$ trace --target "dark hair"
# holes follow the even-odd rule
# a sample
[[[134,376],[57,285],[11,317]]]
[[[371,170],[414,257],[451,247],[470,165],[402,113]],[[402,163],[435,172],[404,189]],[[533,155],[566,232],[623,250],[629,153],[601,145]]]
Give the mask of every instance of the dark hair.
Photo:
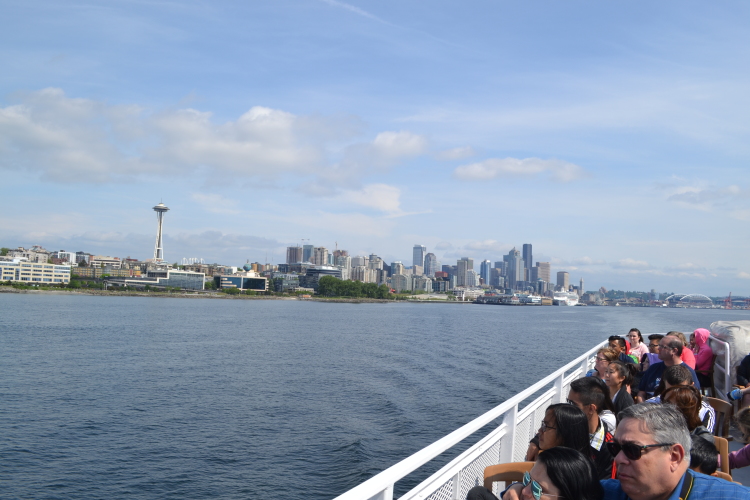
[[[609,392],[609,389],[603,381],[597,377],[582,377],[571,382],[570,389],[580,395],[581,401],[584,405],[596,404],[598,414],[606,410],[614,411],[613,406]]]
[[[692,435],[692,448],[690,454],[690,468],[693,469],[699,468],[702,474],[710,475],[717,471],[718,463],[718,457],[719,453],[715,445],[707,440],[697,435]]]
[[[618,343],[618,345],[622,348],[626,348],[626,342],[624,338],[620,336],[614,335],[609,337],[608,341],[610,342],[614,341]]]
[[[670,383],[670,386],[687,385],[693,385],[692,375],[691,373],[685,364],[680,364],[665,368],[661,380],[654,393],[655,396],[659,396],[666,388],[666,383]]]
[[[652,334],[648,336],[649,341],[650,340],[660,340],[666,335],[660,334]]]
[[[679,337],[672,335],[666,335],[672,339],[667,341],[666,346],[671,349],[675,349],[677,351],[677,355],[681,355],[684,345],[682,341]]]
[[[637,375],[637,370],[634,364],[630,363],[626,364],[620,361],[612,361],[609,366],[610,368],[614,367],[618,372],[620,376],[624,378],[621,386],[628,386],[632,384],[635,376]]]
[[[584,412],[576,406],[565,403],[559,403],[548,406],[547,410],[553,412],[557,432],[563,442],[562,446],[587,453],[590,446],[589,427],[587,418]]]
[[[699,415],[701,407],[701,396],[699,390],[692,386],[684,386],[680,385],[671,387],[665,391],[661,396],[662,403],[671,404],[675,405],[685,417],[689,431],[691,431],[702,424]],[[667,400],[672,398],[672,402]]]
[[[643,341],[644,343],[643,337],[639,329],[635,328],[631,328],[628,333],[635,332],[638,334],[639,341],[642,343]]]
[[[591,460],[581,452],[568,448],[556,447],[539,454],[537,461],[545,466],[547,474],[552,483],[560,490],[560,495],[567,499],[594,500],[600,500],[604,493],[595,468]]]

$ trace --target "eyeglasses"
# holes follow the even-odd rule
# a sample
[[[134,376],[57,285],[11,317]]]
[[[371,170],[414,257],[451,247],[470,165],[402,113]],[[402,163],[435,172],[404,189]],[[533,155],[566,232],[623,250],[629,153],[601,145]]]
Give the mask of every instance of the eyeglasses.
[[[550,497],[564,498],[563,496],[544,493],[540,484],[536,481],[531,479],[530,473],[527,470],[524,474],[522,483],[524,487],[525,487],[531,484],[531,491],[533,496],[535,500],[540,500],[542,495],[552,496]]]
[[[659,344],[649,344],[649,348],[658,348],[659,346]]]
[[[608,359],[603,357],[598,357],[597,355],[596,360],[599,361],[609,361]]]
[[[545,432],[548,430],[555,430],[558,428],[549,426],[545,421],[542,421],[540,428],[541,432]]]
[[[629,460],[639,460],[642,456],[643,452],[647,449],[657,447],[671,446],[675,443],[662,443],[647,445],[639,445],[631,443],[619,443],[614,441],[606,443],[608,450],[613,457],[617,456],[622,451]]]

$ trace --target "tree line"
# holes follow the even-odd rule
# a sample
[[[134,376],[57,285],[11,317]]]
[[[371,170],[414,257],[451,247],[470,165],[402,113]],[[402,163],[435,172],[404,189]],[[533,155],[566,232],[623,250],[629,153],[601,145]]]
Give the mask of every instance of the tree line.
[[[359,281],[354,281],[342,280],[332,276],[325,276],[320,278],[318,285],[318,295],[328,297],[342,297],[367,298],[386,299],[390,297],[390,289],[385,285],[378,285],[374,283],[363,283]]]

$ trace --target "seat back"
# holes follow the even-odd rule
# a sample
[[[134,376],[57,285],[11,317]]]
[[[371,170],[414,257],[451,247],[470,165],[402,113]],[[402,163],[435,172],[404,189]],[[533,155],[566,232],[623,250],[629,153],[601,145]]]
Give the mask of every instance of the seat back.
[[[721,437],[715,436],[714,440],[716,447],[719,452],[720,460],[720,471],[725,474],[729,475],[731,481],[731,472],[729,466],[729,461],[728,457],[729,451],[728,441]]]
[[[484,487],[491,491],[494,482],[499,481],[509,482],[516,481],[521,481],[525,472],[529,471],[534,467],[534,462],[513,462],[509,463],[499,464],[486,467],[484,471]]]
[[[729,403],[720,399],[711,397],[706,397],[705,399],[714,409],[716,413],[716,420],[714,428],[714,435],[722,437],[726,439],[730,439],[729,431],[729,427],[733,413],[733,406]]]

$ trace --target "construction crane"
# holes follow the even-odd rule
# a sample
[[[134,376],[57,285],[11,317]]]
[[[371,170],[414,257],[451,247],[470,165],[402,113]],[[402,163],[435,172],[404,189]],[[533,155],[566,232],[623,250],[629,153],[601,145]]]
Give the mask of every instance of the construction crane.
[[[725,308],[726,309],[732,309],[732,302],[731,298],[732,292],[730,292],[728,297],[724,300]]]

